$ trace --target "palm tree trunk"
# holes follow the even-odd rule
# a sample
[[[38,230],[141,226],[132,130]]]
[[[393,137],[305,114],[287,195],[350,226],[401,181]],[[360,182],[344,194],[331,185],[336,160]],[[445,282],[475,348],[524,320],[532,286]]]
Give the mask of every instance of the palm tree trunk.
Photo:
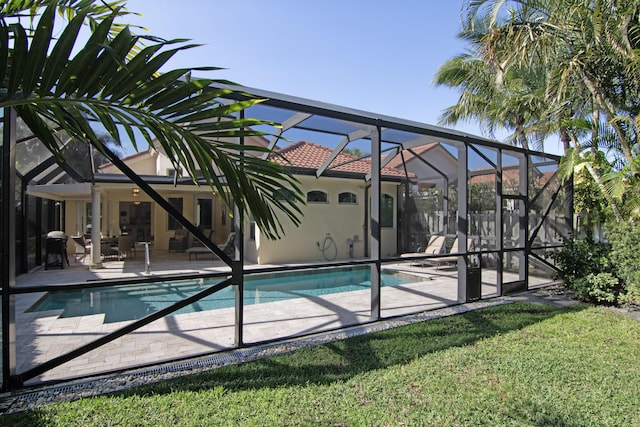
[[[570,147],[570,137],[565,127],[560,127],[559,132],[559,137],[563,145],[564,153],[566,156],[568,152]]]
[[[517,139],[522,148],[529,150],[528,141],[524,127],[524,121],[522,117],[517,117],[516,120],[516,125],[515,129]]]

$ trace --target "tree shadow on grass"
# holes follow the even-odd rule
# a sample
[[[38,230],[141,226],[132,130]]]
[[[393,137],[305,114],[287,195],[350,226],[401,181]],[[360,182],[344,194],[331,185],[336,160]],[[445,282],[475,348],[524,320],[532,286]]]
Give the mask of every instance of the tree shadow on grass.
[[[474,311],[351,338],[311,348],[301,349],[291,354],[273,357],[234,366],[228,366],[193,375],[127,390],[116,394],[122,396],[160,394],[183,390],[196,391],[221,386],[230,391],[313,384],[320,385],[340,381],[345,381],[361,373],[406,363],[418,357],[450,348],[466,346],[490,337],[507,333],[545,320],[559,314],[583,309],[580,305],[561,309],[546,305],[514,303]]]
[[[515,303],[492,307],[351,338],[311,348],[301,349],[291,354],[264,359],[235,366],[229,366],[154,384],[125,390],[112,394],[119,397],[156,395],[184,391],[194,392],[219,387],[232,391],[305,385],[324,385],[348,380],[361,373],[408,363],[418,357],[455,347],[471,345],[481,340],[521,329],[564,313],[582,310],[585,305],[576,305],[564,308],[528,303]],[[0,425],[26,426],[49,425],[47,412],[37,408],[32,410],[0,417]],[[532,420],[523,415],[533,425],[545,425],[552,420],[554,425],[577,426],[559,415],[550,407],[538,408],[537,420]]]

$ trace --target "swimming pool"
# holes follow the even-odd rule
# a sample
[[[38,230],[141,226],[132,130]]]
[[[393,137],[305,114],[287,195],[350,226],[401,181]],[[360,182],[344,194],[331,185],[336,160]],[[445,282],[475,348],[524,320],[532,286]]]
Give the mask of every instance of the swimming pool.
[[[104,322],[108,323],[138,319],[164,308],[201,291],[205,288],[220,283],[222,279],[214,278],[103,287],[77,291],[59,291],[47,293],[27,311],[36,312],[55,310],[64,310],[59,316],[64,318],[105,313]],[[326,269],[302,270],[290,272],[266,273],[246,276],[244,289],[244,305],[256,304],[359,290],[370,289],[370,267],[343,267]],[[235,291],[233,287],[228,287],[173,313],[178,314],[235,307]],[[381,276],[381,286],[395,286],[424,281],[420,276],[383,269]]]

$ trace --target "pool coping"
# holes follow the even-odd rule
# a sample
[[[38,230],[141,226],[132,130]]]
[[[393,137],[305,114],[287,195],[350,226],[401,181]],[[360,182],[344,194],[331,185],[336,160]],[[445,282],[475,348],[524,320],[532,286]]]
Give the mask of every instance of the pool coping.
[[[289,283],[281,280],[288,278],[303,278],[307,281],[318,276],[331,274],[327,279],[334,279],[336,273],[356,272],[365,273],[369,271],[369,267],[355,266],[347,266],[335,268],[328,267],[315,269],[280,272],[258,273],[245,280],[245,287],[244,306],[259,304],[254,302],[250,292],[269,292],[273,295],[280,292],[278,299],[271,299],[259,303],[284,301],[302,297],[314,297],[330,295],[340,293],[366,290],[370,291],[370,278],[367,285],[351,289],[344,289],[352,285],[343,284],[317,288],[318,292],[313,292],[314,288],[302,288],[296,287],[289,289]],[[59,307],[50,299],[53,295],[53,301],[57,300],[56,296],[51,294],[68,293],[65,302],[71,301],[68,292],[84,295],[82,290],[68,290],[62,289],[44,293],[25,309],[23,313],[32,313],[44,315],[48,312],[56,313],[60,319],[98,315],[103,315],[105,324],[136,321],[143,317],[133,315],[128,310],[129,317],[124,318],[121,311],[115,313],[104,310],[92,311],[73,314],[67,314],[67,306]],[[156,282],[137,284],[109,285],[91,289],[92,292],[105,292],[109,293],[121,291],[128,295],[133,291],[138,293],[137,288],[149,288],[147,292],[154,297],[161,292],[172,293],[165,286],[156,291],[150,287],[170,283],[178,288],[197,286],[198,290],[192,292],[186,296],[191,296],[205,287],[210,287],[219,283],[224,279],[218,278],[192,278],[184,279],[160,280]],[[391,288],[419,283],[433,279],[427,275],[416,272],[392,269],[384,269],[382,273],[403,278],[406,282],[389,285],[382,282],[381,287],[386,288]],[[220,299],[220,293],[203,298],[198,304],[202,304],[203,300],[214,305],[200,311],[235,308],[235,301],[234,296],[228,297],[232,300],[225,305],[216,306],[213,300]],[[180,300],[155,301],[155,306],[151,303],[146,302],[143,295],[140,299],[142,303],[150,304],[151,311],[147,310],[145,315],[165,309]],[[193,310],[190,305],[171,314],[175,315],[199,312]],[[277,284],[264,284],[249,286],[252,282],[279,279]],[[291,296],[292,291],[299,291],[299,295]],[[125,301],[118,301],[117,306],[122,306]],[[281,297],[282,293],[289,295],[286,299]],[[302,277],[301,272],[305,273]]]

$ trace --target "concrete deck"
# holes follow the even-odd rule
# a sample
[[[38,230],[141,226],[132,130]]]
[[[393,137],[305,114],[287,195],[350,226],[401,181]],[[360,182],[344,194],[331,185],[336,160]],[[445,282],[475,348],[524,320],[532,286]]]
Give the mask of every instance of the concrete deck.
[[[175,358],[192,357],[234,347],[234,327],[235,313],[233,308],[213,310],[167,316],[27,382],[34,385],[42,381],[67,379],[164,362]],[[244,306],[243,336],[246,344],[320,332],[365,323],[371,321],[370,292],[366,290],[302,298]],[[22,372],[125,326],[130,322],[104,323],[104,314],[60,318],[61,311],[28,312],[29,308],[44,295],[40,293],[16,296],[18,372]],[[381,316],[385,318],[435,309],[457,304],[457,270],[414,266],[408,262],[387,264],[385,268],[409,272],[420,278],[414,283],[396,287],[382,287],[381,292]],[[79,260],[63,270],[41,270],[19,276],[16,283],[18,287],[41,285],[58,285],[103,279],[146,276],[144,260],[140,255],[133,260],[105,262],[102,269],[89,270],[88,259]],[[189,260],[187,253],[156,253],[152,254],[151,275],[165,275],[230,271],[220,260]],[[496,296],[496,281],[495,270],[482,269],[482,298]],[[550,279],[531,277],[530,288],[550,283]],[[266,266],[246,266],[246,270]]]

